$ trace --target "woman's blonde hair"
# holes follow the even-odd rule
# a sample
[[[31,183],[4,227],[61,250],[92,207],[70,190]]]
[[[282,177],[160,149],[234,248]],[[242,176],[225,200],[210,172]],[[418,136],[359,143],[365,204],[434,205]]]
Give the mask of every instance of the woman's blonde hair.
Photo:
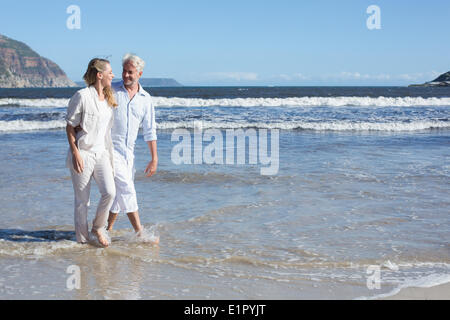
[[[89,62],[87,70],[84,75],[83,78],[87,86],[91,86],[96,82],[97,78],[97,73],[102,72],[106,70],[106,65],[111,63],[107,59],[95,58]],[[116,101],[111,87],[104,87],[103,92],[108,104],[113,107],[115,107],[118,105]]]

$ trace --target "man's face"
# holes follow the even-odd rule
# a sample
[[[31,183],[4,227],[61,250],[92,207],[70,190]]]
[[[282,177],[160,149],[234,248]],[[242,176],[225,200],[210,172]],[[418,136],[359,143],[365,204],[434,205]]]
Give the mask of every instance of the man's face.
[[[135,66],[130,62],[126,62],[123,66],[122,78],[125,86],[131,86],[135,85],[138,81],[142,74],[142,71],[138,72]]]

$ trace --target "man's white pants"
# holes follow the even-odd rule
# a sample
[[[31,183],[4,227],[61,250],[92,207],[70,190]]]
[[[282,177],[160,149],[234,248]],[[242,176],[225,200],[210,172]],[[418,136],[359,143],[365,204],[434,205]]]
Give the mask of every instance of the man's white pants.
[[[117,213],[122,212],[126,213],[137,212],[138,210],[137,200],[136,193],[134,185],[134,177],[135,171],[133,158],[127,161],[124,157],[115,151],[114,152],[114,177],[116,189],[116,196],[110,211],[113,213]]]
[[[84,168],[81,173],[77,173],[74,169],[72,164],[70,168],[75,196],[75,211],[74,217],[76,238],[77,242],[84,243],[89,240],[88,223],[87,216],[90,203],[90,189],[92,176],[97,183],[101,196],[97,209],[95,217],[92,224],[92,230],[95,231],[106,226],[110,208],[115,198],[115,187],[113,171],[107,151],[100,155],[87,152],[81,151],[81,155],[84,163]]]

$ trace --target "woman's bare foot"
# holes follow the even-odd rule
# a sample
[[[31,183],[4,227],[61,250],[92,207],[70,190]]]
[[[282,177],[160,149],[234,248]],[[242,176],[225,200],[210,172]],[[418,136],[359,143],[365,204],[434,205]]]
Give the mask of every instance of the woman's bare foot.
[[[153,238],[151,242],[156,245],[158,245],[160,241],[159,236],[157,236]]]
[[[92,230],[92,232],[97,238],[99,243],[104,247],[108,247],[109,245],[108,239],[105,236],[102,231],[96,230]]]
[[[146,243],[152,243],[150,244],[158,245],[159,243],[159,236],[153,236],[149,237],[148,234],[144,234],[144,230],[143,228],[138,231],[136,231],[136,235],[137,239],[141,239],[139,240]]]

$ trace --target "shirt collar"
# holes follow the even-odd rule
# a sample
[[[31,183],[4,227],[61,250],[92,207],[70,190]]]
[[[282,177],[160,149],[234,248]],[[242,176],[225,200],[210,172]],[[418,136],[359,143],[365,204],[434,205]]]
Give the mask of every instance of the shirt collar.
[[[145,92],[141,84],[139,82],[138,84],[138,89],[137,93],[141,95],[145,96]],[[124,85],[123,80],[121,80],[121,82],[119,83],[121,83],[120,87],[126,92],[127,91]]]

